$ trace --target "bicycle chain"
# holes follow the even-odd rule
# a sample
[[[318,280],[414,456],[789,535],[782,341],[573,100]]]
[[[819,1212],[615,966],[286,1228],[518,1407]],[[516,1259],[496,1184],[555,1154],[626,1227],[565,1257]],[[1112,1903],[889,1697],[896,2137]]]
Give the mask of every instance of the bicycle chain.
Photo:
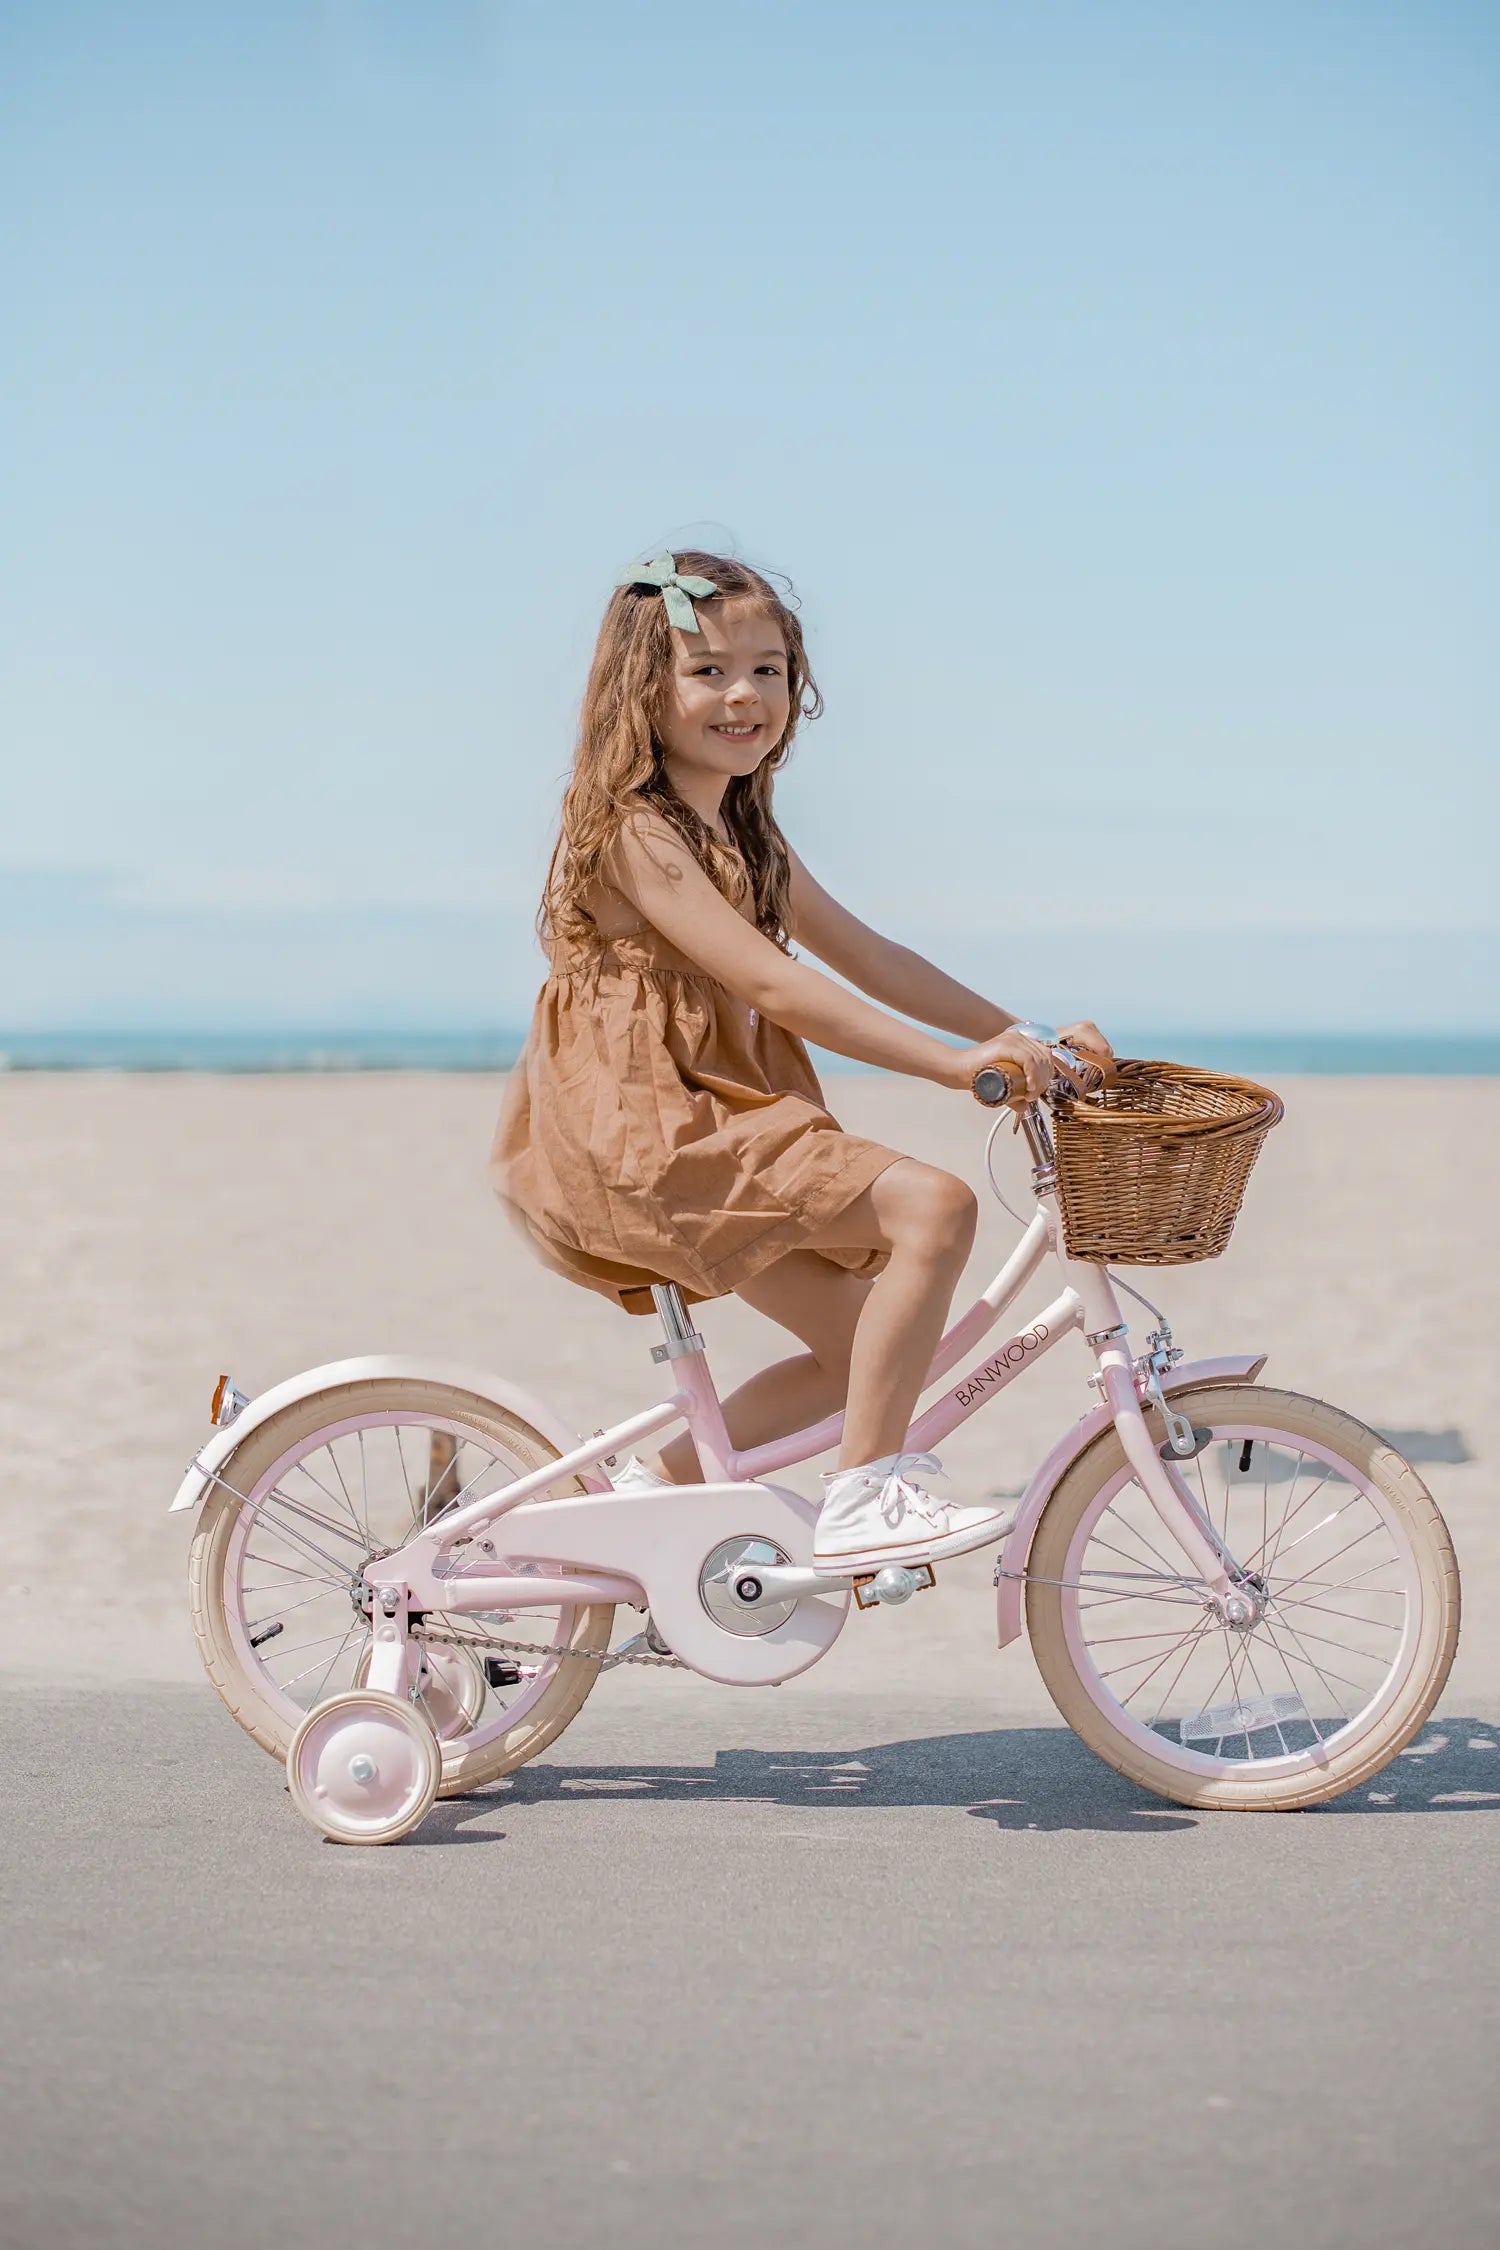
[[[479,1637],[446,1630],[423,1627],[413,1638],[470,1648],[476,1651],[495,1650],[513,1653],[574,1658],[603,1665],[638,1664],[682,1668],[681,1660],[673,1655],[630,1649],[628,1644],[620,1650],[567,1648],[554,1644],[537,1644],[499,1637]]]

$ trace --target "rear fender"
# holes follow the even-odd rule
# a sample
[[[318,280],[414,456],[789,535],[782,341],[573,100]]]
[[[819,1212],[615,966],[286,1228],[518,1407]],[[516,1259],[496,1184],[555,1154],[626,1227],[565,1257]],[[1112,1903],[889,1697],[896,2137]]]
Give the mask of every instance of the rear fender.
[[[254,1398],[227,1427],[216,1429],[188,1466],[168,1512],[193,1509],[249,1434],[286,1408],[324,1391],[371,1380],[407,1379],[442,1385],[514,1414],[565,1453],[581,1441],[550,1409],[514,1385],[473,1367],[390,1355],[375,1355],[326,1364],[297,1374]],[[591,1490],[608,1491],[609,1481],[598,1469],[584,1473],[578,1480]]]
[[[1023,1626],[1023,1578],[1037,1524],[1052,1494],[1073,1463],[1113,1423],[1109,1406],[1101,1404],[1084,1415],[1053,1447],[1028,1484],[1014,1525],[1000,1553],[997,1581],[998,1645],[1004,1647],[1020,1636]],[[1182,1390],[1255,1381],[1263,1370],[1267,1354],[1255,1356],[1233,1356],[1182,1363],[1163,1379],[1162,1388],[1167,1397]]]

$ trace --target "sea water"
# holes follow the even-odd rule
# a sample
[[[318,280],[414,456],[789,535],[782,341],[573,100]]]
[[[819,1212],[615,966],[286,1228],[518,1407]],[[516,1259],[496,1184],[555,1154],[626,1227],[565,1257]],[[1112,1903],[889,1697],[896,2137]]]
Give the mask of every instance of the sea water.
[[[232,1073],[369,1071],[490,1072],[510,1067],[521,1050],[524,1034],[515,1028],[483,1027],[453,1030],[283,1029],[232,1031],[0,1031],[0,1071],[75,1070]],[[1500,1035],[1302,1032],[1211,1035],[1170,1029],[1118,1035],[1119,1052],[1232,1071],[1271,1082],[1289,1074],[1483,1076],[1500,1074]],[[816,1061],[826,1073],[863,1067],[820,1051]]]

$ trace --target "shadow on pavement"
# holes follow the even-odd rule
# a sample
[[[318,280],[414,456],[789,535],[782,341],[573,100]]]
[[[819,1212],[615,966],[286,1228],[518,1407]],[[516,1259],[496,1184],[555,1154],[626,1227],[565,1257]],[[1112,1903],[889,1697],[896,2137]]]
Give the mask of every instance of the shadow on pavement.
[[[536,1764],[523,1768],[500,1790],[435,1806],[423,1832],[427,1841],[499,1841],[494,1831],[473,1831],[466,1823],[500,1805],[617,1799],[771,1804],[805,1811],[881,1807],[944,1807],[1014,1830],[1104,1831],[1151,1836],[1197,1826],[1208,1815],[1155,1798],[1106,1767],[1063,1727],[1021,1727],[817,1751],[720,1750],[711,1767],[640,1762],[590,1765]],[[1500,1810],[1500,1730],[1488,1722],[1447,1716],[1430,1727],[1374,1780],[1316,1809],[1323,1814]]]

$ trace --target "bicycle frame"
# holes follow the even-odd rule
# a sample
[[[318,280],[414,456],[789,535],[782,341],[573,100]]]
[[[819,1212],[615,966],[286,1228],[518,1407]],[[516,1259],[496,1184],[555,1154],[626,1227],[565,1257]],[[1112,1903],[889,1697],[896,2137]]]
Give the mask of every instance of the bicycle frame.
[[[812,1516],[811,1504],[758,1480],[828,1450],[842,1434],[842,1414],[743,1452],[732,1446],[704,1346],[675,1287],[654,1291],[667,1338],[652,1354],[675,1371],[673,1393],[657,1405],[610,1427],[504,1488],[451,1508],[402,1547],[368,1566],[365,1577],[388,1620],[411,1609],[479,1611],[523,1609],[561,1601],[642,1599],[618,1552],[595,1571],[570,1560],[547,1570],[544,1557],[482,1575],[471,1562],[457,1578],[443,1559],[458,1540],[476,1541],[507,1515],[560,1483],[580,1481],[589,1493],[609,1496],[610,1522],[618,1532],[628,1520],[614,1511],[636,1511],[643,1526],[658,1495],[616,1493],[598,1466],[620,1451],[679,1426],[693,1436],[706,1479],[701,1486],[669,1488],[675,1517],[684,1496],[724,1497],[726,1488],[750,1486]],[[1068,1258],[1057,1206],[1050,1134],[1045,1113],[1033,1103],[1021,1115],[1033,1156],[1038,1211],[995,1280],[945,1334],[933,1359],[926,1389],[951,1371],[985,1339],[1050,1253],[1058,1261],[1064,1286],[1050,1303],[914,1417],[903,1450],[927,1451],[1001,1393],[1068,1333],[1079,1329],[1093,1352],[1101,1401],[1054,1449],[1028,1488],[1012,1537],[1028,1536],[1062,1467],[1112,1421],[1134,1473],[1206,1594],[1223,1596],[1237,1568],[1166,1448],[1159,1449],[1143,1412],[1142,1389],[1162,1404],[1160,1385],[1131,1358],[1128,1329],[1108,1269]],[[1207,1362],[1193,1373],[1205,1380],[1252,1379],[1262,1361]],[[377,1646],[370,1682],[379,1686],[389,1665]],[[1001,1640],[1011,1638],[1002,1601]],[[850,1582],[829,1579],[830,1593]]]

